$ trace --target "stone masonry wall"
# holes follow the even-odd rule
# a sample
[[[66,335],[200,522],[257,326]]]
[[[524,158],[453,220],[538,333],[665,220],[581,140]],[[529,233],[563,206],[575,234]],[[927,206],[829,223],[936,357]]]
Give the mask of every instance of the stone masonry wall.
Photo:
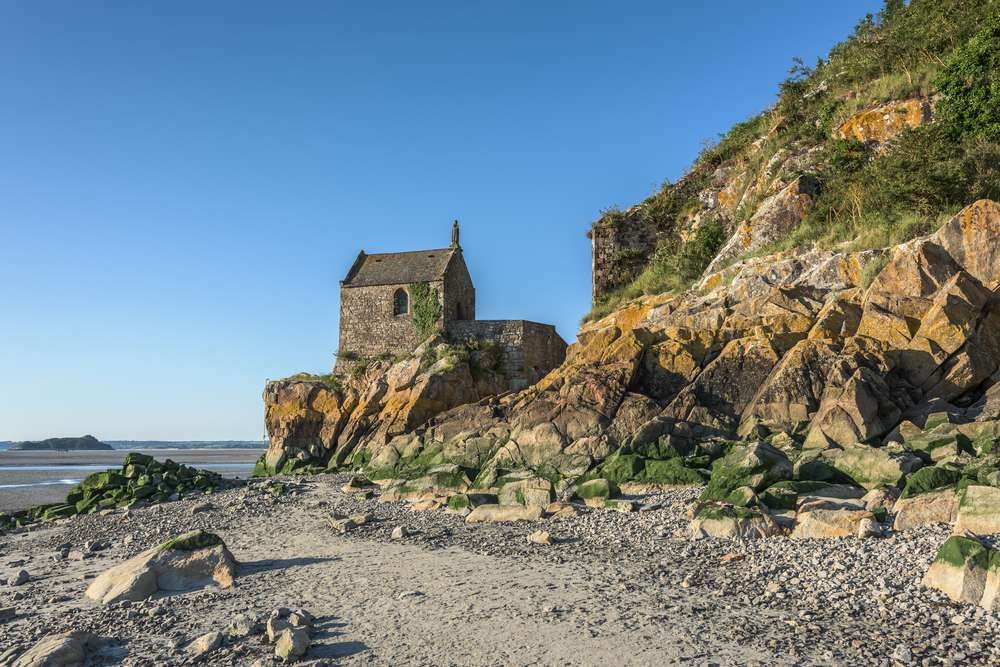
[[[457,253],[444,277],[444,283],[443,316],[445,321],[456,320],[475,320],[475,289],[461,253]]]
[[[408,352],[421,342],[413,322],[411,298],[409,312],[402,315],[393,315],[393,295],[398,288],[409,289],[406,285],[380,285],[359,287],[342,287],[340,298],[340,337],[338,354],[350,353],[362,357],[370,357],[386,354],[395,355]],[[442,280],[429,283],[437,292],[440,301],[443,289]]]
[[[657,239],[655,230],[630,217],[616,224],[596,224],[589,232],[592,244],[592,299],[595,304],[601,297],[627,284],[640,274],[655,250]]]
[[[451,321],[446,324],[446,332],[453,341],[487,340],[493,341],[503,349],[503,370],[513,391],[535,383],[564,360],[567,345],[552,326],[523,320],[472,320],[466,321]]]

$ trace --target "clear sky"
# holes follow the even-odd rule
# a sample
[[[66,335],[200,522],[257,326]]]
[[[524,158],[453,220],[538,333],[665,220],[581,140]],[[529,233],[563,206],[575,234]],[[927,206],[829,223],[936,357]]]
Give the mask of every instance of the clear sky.
[[[569,342],[590,302],[588,225],[609,205],[628,206],[684,171],[705,141],[769,104],[794,55],[813,61],[880,4],[877,0],[661,2],[188,2],[7,1],[0,7],[0,440],[91,434],[104,439],[255,439],[263,436],[261,392],[265,379],[330,368],[337,343],[338,283],[359,250],[387,251],[446,246],[452,218],[459,218],[481,318],[521,318],[553,323]]]

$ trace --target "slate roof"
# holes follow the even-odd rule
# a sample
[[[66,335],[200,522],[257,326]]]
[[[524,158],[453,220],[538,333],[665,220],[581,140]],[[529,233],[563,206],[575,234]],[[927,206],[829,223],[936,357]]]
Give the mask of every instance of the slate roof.
[[[342,282],[343,286],[352,287],[429,282],[442,279],[453,254],[457,252],[455,248],[389,253],[367,254],[362,251]]]

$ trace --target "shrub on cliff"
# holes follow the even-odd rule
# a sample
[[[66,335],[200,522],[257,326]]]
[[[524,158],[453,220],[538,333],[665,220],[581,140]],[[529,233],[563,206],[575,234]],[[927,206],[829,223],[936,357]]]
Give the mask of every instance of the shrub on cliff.
[[[943,125],[953,138],[973,136],[1000,141],[1000,13],[992,17],[988,24],[964,44],[958,47],[947,60],[936,84],[942,97],[937,107],[937,112]]]

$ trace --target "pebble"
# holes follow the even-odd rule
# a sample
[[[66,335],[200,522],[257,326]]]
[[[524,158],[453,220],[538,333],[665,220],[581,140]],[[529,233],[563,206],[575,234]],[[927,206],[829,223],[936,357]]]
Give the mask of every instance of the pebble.
[[[27,571],[22,569],[9,577],[7,581],[9,586],[20,586],[30,581],[30,575]]]

